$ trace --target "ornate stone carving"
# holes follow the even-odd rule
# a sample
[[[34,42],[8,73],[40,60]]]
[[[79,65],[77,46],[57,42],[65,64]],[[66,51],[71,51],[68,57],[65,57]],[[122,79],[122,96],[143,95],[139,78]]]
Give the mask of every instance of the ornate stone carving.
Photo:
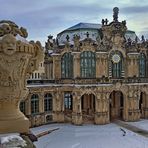
[[[39,61],[40,62],[43,58],[43,50],[39,41],[35,42],[30,42],[30,43],[24,38],[28,36],[26,29],[22,28],[24,27],[19,28],[16,24],[10,21],[1,21],[0,24],[0,31],[4,33],[0,34],[1,38],[0,39],[0,122],[0,131],[1,133],[10,132],[28,132],[29,128],[29,122],[25,117],[19,110],[19,103],[22,98],[26,95],[28,91],[26,88],[26,77],[32,73],[32,72],[38,68]],[[13,126],[13,122],[17,123]]]

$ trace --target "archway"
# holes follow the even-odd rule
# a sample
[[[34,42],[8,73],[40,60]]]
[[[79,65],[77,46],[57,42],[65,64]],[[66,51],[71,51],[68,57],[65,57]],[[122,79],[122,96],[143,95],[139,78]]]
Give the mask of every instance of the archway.
[[[95,106],[95,95],[91,94],[85,94],[81,97],[81,101],[82,113],[83,122],[86,123],[90,123],[94,122],[94,118]]]
[[[139,117],[144,118],[144,109],[146,104],[145,99],[146,101],[146,96],[144,92],[141,92],[140,94],[139,107],[140,112],[141,116]]]
[[[120,91],[113,91],[110,95],[110,120],[119,119],[123,120],[121,119],[123,119],[123,115],[124,103],[123,93]]]

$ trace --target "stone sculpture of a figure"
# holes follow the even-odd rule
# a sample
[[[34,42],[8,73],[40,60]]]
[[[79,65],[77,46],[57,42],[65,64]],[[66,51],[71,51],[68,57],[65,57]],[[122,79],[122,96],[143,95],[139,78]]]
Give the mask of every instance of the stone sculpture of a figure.
[[[116,23],[118,20],[119,8],[118,7],[114,7],[113,10],[113,19]]]

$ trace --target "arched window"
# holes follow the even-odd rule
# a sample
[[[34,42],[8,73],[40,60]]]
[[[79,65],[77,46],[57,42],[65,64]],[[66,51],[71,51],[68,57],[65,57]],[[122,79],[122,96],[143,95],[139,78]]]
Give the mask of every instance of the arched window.
[[[81,53],[80,58],[80,62],[81,76],[83,78],[95,78],[96,74],[96,58],[95,53],[94,53],[90,51],[85,51]]]
[[[110,55],[110,60],[109,75],[113,78],[120,78],[124,76],[123,63],[123,57],[121,53],[122,52],[116,51],[114,53],[113,51]]]
[[[62,56],[61,63],[61,77],[64,78],[72,78],[73,76],[73,55],[70,53],[66,53]]]
[[[20,108],[20,111],[24,113],[25,115],[25,101],[21,101],[20,103],[20,107],[19,105]]]
[[[39,96],[37,94],[33,94],[31,97],[31,113],[34,114],[39,112]]]
[[[73,103],[72,98],[72,94],[70,92],[66,92],[64,95],[64,106],[65,110],[72,110],[72,105]]]
[[[45,93],[44,100],[44,111],[52,111],[52,95],[48,93],[46,95]]]
[[[141,53],[139,57],[139,77],[145,77],[146,75],[146,58],[144,53]]]

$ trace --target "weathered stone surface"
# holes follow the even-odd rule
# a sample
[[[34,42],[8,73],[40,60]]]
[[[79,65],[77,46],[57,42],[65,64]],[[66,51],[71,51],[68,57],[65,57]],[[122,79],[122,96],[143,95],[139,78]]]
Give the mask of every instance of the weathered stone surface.
[[[39,61],[40,62],[43,58],[43,50],[39,41],[35,42],[29,42],[25,39],[28,34],[25,28],[19,28],[16,24],[10,21],[0,21],[0,133],[14,132],[18,132],[22,133],[24,132],[28,132],[29,128],[29,122],[27,118],[20,112],[19,108],[19,104],[20,100],[28,94],[28,91],[26,87],[26,79],[32,72],[38,68]]]

